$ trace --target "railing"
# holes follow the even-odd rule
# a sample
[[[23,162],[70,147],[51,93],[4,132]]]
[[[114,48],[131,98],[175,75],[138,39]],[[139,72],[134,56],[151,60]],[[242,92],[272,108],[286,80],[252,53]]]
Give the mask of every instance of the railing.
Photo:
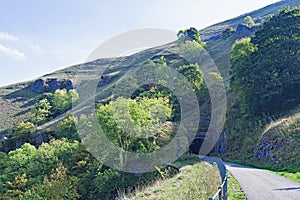
[[[212,157],[200,157],[201,160],[209,163],[212,164],[216,163],[219,169],[222,180],[222,184],[219,188],[218,186],[218,191],[216,193],[213,197],[209,198],[209,200],[215,200],[218,196],[218,200],[227,200],[227,171],[225,166],[222,160],[218,158]]]

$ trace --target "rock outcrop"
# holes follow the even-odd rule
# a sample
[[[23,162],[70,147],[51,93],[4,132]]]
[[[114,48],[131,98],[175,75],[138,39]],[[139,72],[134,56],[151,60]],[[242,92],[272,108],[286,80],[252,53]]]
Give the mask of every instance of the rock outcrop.
[[[263,136],[260,143],[257,147],[253,154],[254,157],[260,159],[267,158],[267,157],[271,158],[272,162],[276,164],[277,160],[273,155],[274,152],[280,148],[290,144],[291,142],[287,140],[283,141],[283,140],[274,141],[270,141],[268,137],[267,136]]]
[[[55,78],[50,78],[46,79],[38,79],[31,84],[29,86],[30,90],[34,92],[40,93],[49,92],[54,92],[58,89],[64,89],[69,90],[73,89],[73,84],[71,80],[61,79],[62,80]]]
[[[101,76],[101,81],[99,81],[98,86],[99,87],[105,86],[106,85],[110,83],[112,78],[111,76]]]
[[[257,25],[251,26],[253,27],[249,27],[245,24],[240,23],[240,25],[239,23],[236,29],[236,39],[241,39],[243,38],[252,36],[259,28],[259,26]]]
[[[231,28],[226,28],[222,33],[222,38],[225,39],[229,38],[229,37],[235,33],[235,29],[234,29],[230,27]]]

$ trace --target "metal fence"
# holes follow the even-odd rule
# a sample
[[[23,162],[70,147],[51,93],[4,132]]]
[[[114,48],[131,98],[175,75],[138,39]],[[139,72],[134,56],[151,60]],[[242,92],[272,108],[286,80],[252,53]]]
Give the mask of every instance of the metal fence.
[[[220,175],[222,179],[222,185],[218,187],[218,191],[216,193],[213,197],[209,198],[209,200],[215,200],[218,196],[218,200],[227,200],[227,180],[228,180],[226,167],[225,166],[222,160],[218,158],[212,157],[200,157],[201,160],[207,162],[211,164],[217,164],[218,168],[220,172]]]

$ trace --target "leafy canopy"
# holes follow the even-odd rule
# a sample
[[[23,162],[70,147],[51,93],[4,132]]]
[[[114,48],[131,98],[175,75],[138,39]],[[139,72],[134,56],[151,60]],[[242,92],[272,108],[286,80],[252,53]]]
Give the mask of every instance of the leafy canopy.
[[[244,39],[236,42],[231,53],[231,84],[233,91],[237,92],[245,103],[247,107],[253,114],[270,113],[276,113],[286,109],[292,108],[300,103],[300,53],[300,6],[292,10],[288,9],[283,9],[276,15],[269,18],[251,39]]]

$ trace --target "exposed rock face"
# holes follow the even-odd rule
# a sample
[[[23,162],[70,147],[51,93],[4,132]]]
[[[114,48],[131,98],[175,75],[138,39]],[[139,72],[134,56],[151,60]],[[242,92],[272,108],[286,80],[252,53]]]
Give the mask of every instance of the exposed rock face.
[[[226,153],[227,150],[226,147],[227,149],[226,144],[226,140],[227,134],[225,130],[224,132],[222,132],[220,136],[219,137],[219,138],[212,151],[210,152],[215,153],[222,154]]]
[[[110,84],[111,78],[110,76],[102,76],[101,79],[102,80],[98,83],[98,87],[101,87],[107,85],[109,82]]]
[[[273,152],[279,149],[280,148],[290,144],[290,142],[288,141],[279,141],[273,142],[269,140],[267,136],[263,136],[261,140],[261,142],[258,146],[256,151],[255,149],[253,156],[259,159],[266,158],[266,157],[270,157],[273,163],[276,163],[277,161],[277,159],[273,156]]]
[[[271,142],[269,142],[268,138],[265,136],[263,136],[261,140],[261,144],[258,145],[257,149],[254,153],[254,157],[258,158],[259,159],[267,157],[272,155],[272,151],[274,148]]]
[[[258,25],[255,25],[252,27],[251,28],[244,24],[240,24],[242,23],[238,24],[237,28],[236,29],[236,39],[240,39],[242,38],[249,37],[257,31],[259,27]]]
[[[58,89],[64,89],[68,90],[73,89],[73,84],[71,80],[67,80],[63,79],[61,80],[54,78],[51,78],[47,79],[39,79],[33,82],[29,87],[31,91],[39,93],[50,92],[54,92]]]
[[[159,59],[163,56],[166,60],[171,60],[178,59],[182,58],[177,54],[173,53],[166,53],[162,54],[155,55],[150,59],[153,60]]]
[[[222,38],[225,39],[229,38],[229,37],[235,33],[235,30],[232,28],[226,28],[222,33]]]
[[[36,147],[40,147],[39,146],[43,144],[41,143],[45,142],[44,139],[44,138],[42,134],[36,134],[35,139]]]
[[[255,19],[254,20],[255,24],[259,24],[263,23],[263,19],[261,18],[257,18]]]
[[[30,91],[31,90],[38,93],[42,93],[44,91],[44,87],[45,83],[44,80],[40,79],[38,79],[29,86],[30,87]]]

